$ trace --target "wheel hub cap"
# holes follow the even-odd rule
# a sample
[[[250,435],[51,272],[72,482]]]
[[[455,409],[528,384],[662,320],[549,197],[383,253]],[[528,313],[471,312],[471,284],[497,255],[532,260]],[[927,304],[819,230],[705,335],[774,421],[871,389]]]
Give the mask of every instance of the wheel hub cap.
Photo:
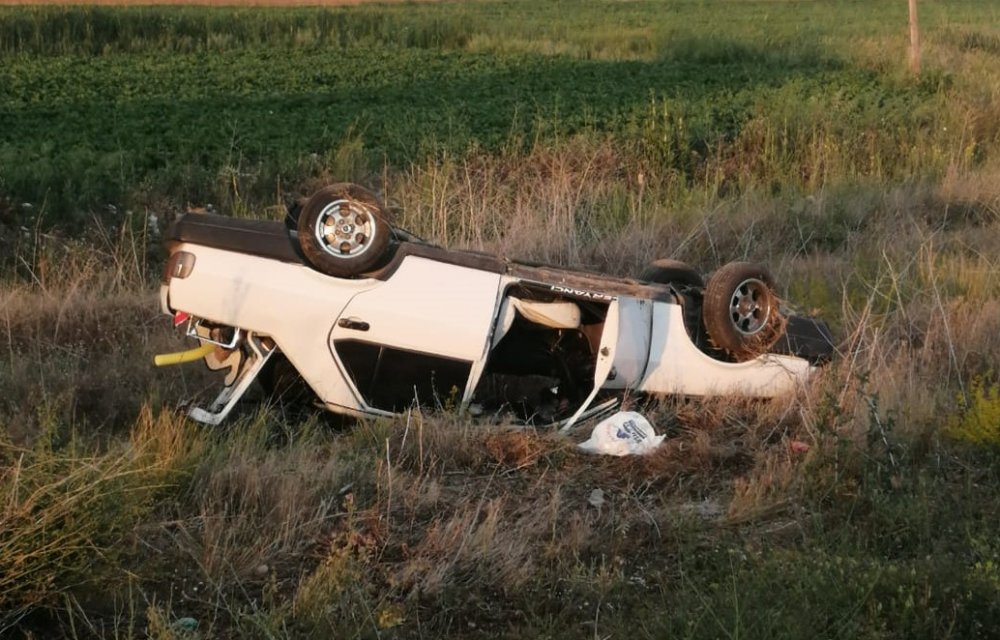
[[[377,232],[374,217],[364,205],[356,201],[345,199],[338,199],[324,207],[317,219],[315,233],[324,251],[337,258],[345,258],[357,256],[367,251],[372,245]]]

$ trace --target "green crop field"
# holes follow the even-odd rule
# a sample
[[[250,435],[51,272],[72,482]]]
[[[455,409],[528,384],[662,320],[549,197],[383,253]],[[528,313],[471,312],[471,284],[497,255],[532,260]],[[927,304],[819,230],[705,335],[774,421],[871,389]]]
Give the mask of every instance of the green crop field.
[[[900,180],[982,161],[998,135],[997,119],[989,117],[996,76],[974,78],[931,66],[918,82],[899,72],[905,53],[905,3],[674,2],[568,3],[513,3],[325,9],[55,8],[0,9],[0,166],[3,194],[38,205],[44,201],[56,220],[73,219],[107,204],[123,205],[155,194],[180,202],[224,201],[235,189],[258,200],[274,193],[277,183],[293,186],[331,166],[355,175],[478,151],[521,150],[574,137],[614,140],[628,159],[688,186],[723,181],[740,184],[780,182],[783,188],[811,187],[845,179],[868,178]],[[929,53],[979,59],[984,73],[999,46],[988,25],[998,17],[990,2],[934,2],[923,10]]]
[[[1000,623],[1000,199],[1000,0],[919,0],[922,71],[908,70],[908,4],[903,0],[485,0],[329,7],[0,6],[0,637],[213,638],[990,638]],[[771,402],[628,398],[667,438],[660,450],[640,459],[605,459],[578,453],[586,426],[567,436],[471,419],[454,411],[414,411],[395,420],[336,423],[258,392],[227,427],[212,430],[186,421],[182,402],[209,398],[219,381],[197,364],[156,370],[150,357],[186,346],[157,310],[165,226],[190,206],[247,217],[283,217],[286,203],[329,182],[359,182],[381,193],[401,226],[441,244],[631,276],[656,257],[680,258],[707,273],[734,259],[766,262],[787,304],[828,319],[840,342],[836,359],[801,394]]]

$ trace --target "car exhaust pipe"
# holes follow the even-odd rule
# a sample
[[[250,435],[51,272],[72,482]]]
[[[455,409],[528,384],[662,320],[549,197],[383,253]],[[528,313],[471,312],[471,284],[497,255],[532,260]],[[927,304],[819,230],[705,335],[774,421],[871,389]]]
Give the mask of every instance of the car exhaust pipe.
[[[186,351],[155,355],[154,360],[154,365],[159,367],[180,364],[195,361],[204,357],[213,351],[217,346],[210,343]]]

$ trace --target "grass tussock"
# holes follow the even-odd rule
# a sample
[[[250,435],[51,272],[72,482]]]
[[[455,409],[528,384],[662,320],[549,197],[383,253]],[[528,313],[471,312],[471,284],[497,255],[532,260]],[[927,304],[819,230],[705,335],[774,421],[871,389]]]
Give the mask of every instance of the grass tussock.
[[[94,452],[77,441],[75,434],[60,434],[60,425],[49,425],[49,430],[29,448],[18,447],[6,441],[2,443],[3,475],[0,518],[0,576],[0,622],[6,630],[14,629],[23,616],[39,609],[60,608],[98,587],[111,589],[128,581],[126,567],[140,555],[134,533],[136,527],[151,515],[156,499],[182,486],[186,464],[196,448],[183,421],[166,413],[156,417],[147,409],[137,420],[128,438],[101,452]]]

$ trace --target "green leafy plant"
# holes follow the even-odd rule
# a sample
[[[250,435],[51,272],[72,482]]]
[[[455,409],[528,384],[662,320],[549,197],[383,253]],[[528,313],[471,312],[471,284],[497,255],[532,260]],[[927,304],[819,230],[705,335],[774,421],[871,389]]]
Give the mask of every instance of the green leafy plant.
[[[959,414],[948,419],[947,433],[957,439],[975,444],[1000,448],[1000,385],[986,381],[983,377],[976,377],[972,382],[966,394],[959,396]]]

